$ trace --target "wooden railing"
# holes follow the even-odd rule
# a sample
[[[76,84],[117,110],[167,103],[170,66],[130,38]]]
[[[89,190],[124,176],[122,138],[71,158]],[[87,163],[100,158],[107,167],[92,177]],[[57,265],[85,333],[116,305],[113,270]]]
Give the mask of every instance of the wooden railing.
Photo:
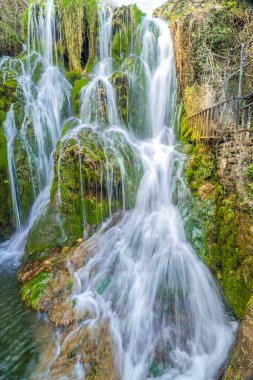
[[[228,139],[233,136],[242,141],[248,140],[253,137],[253,93],[246,96],[226,100],[213,106],[197,113],[189,117],[189,127],[193,129],[197,138],[201,140],[213,140]]]

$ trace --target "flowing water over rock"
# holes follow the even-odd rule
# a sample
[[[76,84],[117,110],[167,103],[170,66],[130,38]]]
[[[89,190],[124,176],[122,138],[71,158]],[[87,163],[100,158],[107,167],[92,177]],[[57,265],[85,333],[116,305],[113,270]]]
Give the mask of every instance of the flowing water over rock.
[[[134,44],[131,40],[130,55],[123,62],[119,70],[124,73],[127,97],[127,110],[125,119],[121,116],[115,87],[110,79],[114,76],[115,64],[112,57],[112,10],[103,6],[99,11],[99,45],[98,62],[90,76],[90,81],[80,92],[80,120],[72,118],[73,124],[63,135],[59,145],[57,189],[57,220],[61,226],[63,240],[68,238],[61,223],[62,194],[61,189],[61,163],[65,142],[73,140],[77,148],[76,158],[79,169],[80,193],[82,208],[82,224],[85,231],[87,221],[82,166],[82,146],[85,133],[91,133],[102,146],[104,160],[100,170],[101,176],[100,196],[108,199],[109,218],[116,210],[123,209],[123,218],[111,228],[98,232],[95,251],[82,267],[73,273],[74,287],[72,297],[77,326],[63,342],[90,329],[97,329],[105,320],[111,340],[117,375],[122,380],[137,380],[157,378],[165,380],[207,380],[216,379],[225,361],[232,343],[235,325],[226,314],[217,288],[212,276],[186,240],[183,222],[179,212],[188,194],[182,176],[184,156],[178,151],[174,132],[177,120],[176,112],[177,90],[172,41],[168,25],[159,19],[143,18]],[[64,121],[70,114],[69,104],[70,86],[59,69],[54,64],[58,60],[56,50],[56,29],[52,0],[47,0],[44,16],[35,17],[36,5],[31,5],[29,20],[29,44],[27,65],[17,62],[20,67],[16,76],[25,106],[23,120],[19,128],[15,124],[13,106],[9,111],[5,125],[5,133],[8,143],[9,170],[17,233],[0,247],[0,261],[16,264],[23,252],[25,241],[30,229],[43,213],[48,203],[53,174],[53,163],[52,152],[60,136]],[[26,215],[22,210],[13,155],[13,140],[18,132],[28,159],[33,195],[29,211]],[[134,189],[128,183],[131,179],[131,173],[126,169],[129,152],[141,163],[143,174],[138,189],[134,208],[127,206],[127,199]],[[47,365],[47,369],[38,378],[57,378],[51,371],[61,360],[62,345],[59,337],[55,357]],[[79,354],[71,378],[85,378],[85,358]],[[41,77],[36,85],[32,79],[38,69]],[[14,64],[5,58],[0,65],[7,67]],[[102,192],[102,182],[106,183],[106,191]]]
[[[164,379],[213,379],[224,362],[233,339],[233,328],[225,314],[216,286],[209,272],[198,258],[186,240],[182,221],[176,206],[172,203],[176,168],[184,158],[177,150],[173,130],[175,123],[176,85],[171,36],[166,24],[159,20],[144,20],[143,27],[144,50],[141,55],[148,73],[149,88],[148,101],[152,131],[149,140],[135,142],[145,170],[139,187],[135,208],[131,211],[127,212],[121,222],[102,236],[99,241],[97,251],[87,264],[76,273],[76,287],[73,297],[76,302],[75,310],[79,320],[87,315],[91,325],[98,322],[103,318],[108,318],[115,346],[114,348],[120,379],[141,379],[157,377]],[[156,49],[156,61],[150,66],[148,59]]]

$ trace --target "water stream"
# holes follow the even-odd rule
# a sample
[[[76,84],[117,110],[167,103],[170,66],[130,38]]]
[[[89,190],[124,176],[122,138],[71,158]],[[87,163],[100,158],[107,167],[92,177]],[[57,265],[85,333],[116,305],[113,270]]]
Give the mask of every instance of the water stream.
[[[120,378],[124,380],[140,380],[158,378],[162,380],[215,380],[225,362],[233,340],[235,324],[226,314],[217,286],[209,271],[198,257],[186,239],[183,222],[179,210],[187,192],[182,176],[182,170],[185,157],[179,152],[175,136],[176,120],[177,88],[172,38],[168,26],[164,21],[145,17],[137,33],[141,48],[139,52],[130,51],[130,59],[137,62],[134,70],[124,67],[130,90],[130,101],[138,98],[138,82],[142,77],[145,104],[135,110],[135,117],[128,111],[127,123],[123,121],[119,114],[115,90],[110,80],[114,70],[112,54],[112,10],[103,6],[98,12],[99,26],[99,61],[92,72],[89,84],[82,89],[80,96],[81,105],[80,118],[76,127],[67,132],[62,139],[61,144],[69,138],[75,139],[81,152],[79,137],[82,130],[91,130],[102,142],[107,162],[107,195],[109,199],[110,217],[113,213],[113,171],[110,165],[109,151],[116,157],[122,182],[122,207],[125,215],[118,224],[100,235],[96,252],[85,265],[74,274],[75,284],[72,297],[75,302],[75,310],[79,322],[89,328],[105,318],[109,321],[110,332],[113,339],[115,359]],[[30,166],[33,191],[33,202],[27,217],[21,216],[18,188],[13,160],[13,140],[17,132],[11,106],[5,125],[5,133],[8,144],[9,173],[17,231],[11,239],[0,246],[0,267],[16,267],[23,252],[27,234],[48,203],[53,174],[53,160],[52,153],[59,138],[65,119],[72,115],[69,105],[70,86],[57,66],[56,31],[53,0],[47,0],[44,14],[36,17],[36,5],[30,5],[27,63],[17,62],[15,74],[25,104],[23,121],[19,132]],[[123,142],[129,145],[141,162],[144,172],[138,189],[135,208],[125,211],[125,191],[124,184],[127,179],[122,153],[118,146]],[[0,62],[0,68],[9,69],[14,62],[4,57]],[[152,10],[153,4],[142,1],[138,4],[148,13]],[[99,92],[103,92],[105,106],[101,118]],[[34,83],[34,74],[39,67],[41,74],[38,83]],[[85,197],[80,164],[81,198]],[[2,363],[8,359],[9,347],[4,349]],[[33,144],[29,139],[28,129],[33,125]],[[27,351],[36,349],[30,336]],[[61,204],[60,182],[62,178],[58,175],[58,197]],[[0,317],[1,326],[6,326],[6,313]],[[84,376],[77,358],[77,370]],[[21,341],[22,332],[17,332],[17,341]],[[83,201],[83,223],[85,226],[85,209]],[[46,377],[50,380],[50,370]],[[15,366],[21,359],[17,358]]]
[[[182,219],[173,200],[173,194],[175,178],[175,168],[179,166],[185,158],[177,150],[174,133],[177,89],[176,83],[172,40],[167,24],[160,20],[144,19],[141,29],[144,45],[140,57],[144,64],[148,87],[147,108],[151,125],[149,138],[132,142],[139,153],[144,169],[144,174],[140,184],[134,209],[126,213],[121,222],[101,236],[97,251],[87,264],[75,274],[76,288],[73,297],[76,302],[75,309],[79,319],[88,314],[93,326],[105,317],[109,319],[111,333],[114,338],[116,358],[121,379],[137,380],[157,377],[161,379],[187,380],[209,380],[214,379],[225,360],[233,338],[233,326],[224,311],[218,290],[212,277],[186,240]],[[99,67],[105,67],[108,57],[101,54]],[[116,119],[110,120],[114,115],[108,112],[109,125],[114,124]],[[110,13],[104,21],[104,26],[110,21]],[[104,283],[103,293],[97,293]],[[101,43],[104,47],[106,42],[103,37]],[[84,103],[86,94],[84,90],[83,97]]]

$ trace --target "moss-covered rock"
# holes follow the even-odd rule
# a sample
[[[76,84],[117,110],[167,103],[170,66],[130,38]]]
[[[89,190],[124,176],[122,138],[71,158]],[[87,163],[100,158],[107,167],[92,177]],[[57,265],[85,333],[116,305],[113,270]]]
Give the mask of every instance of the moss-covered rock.
[[[97,0],[57,0],[60,7],[64,41],[64,45],[69,66],[71,70],[75,69],[80,72],[85,66],[88,60],[95,57],[96,37],[97,13]]]
[[[112,22],[113,35],[112,46],[112,56],[115,62],[116,67],[126,58],[134,51],[137,53],[138,47],[137,35],[136,31],[142,20],[143,14],[136,5],[129,5],[116,8],[113,13]]]
[[[129,55],[123,62],[120,68],[120,71],[114,74],[112,81],[116,84],[116,91],[119,111],[122,115],[123,119],[127,117],[128,126],[133,132],[135,134],[140,137],[144,137],[149,136],[150,128],[150,120],[147,107],[148,85],[144,64],[140,58],[134,55]],[[143,110],[140,116],[139,109]],[[123,107],[127,104],[127,108]],[[117,87],[120,87],[120,91]],[[145,129],[142,127],[145,126]]]
[[[239,328],[236,344],[234,348],[232,353],[230,363],[227,372],[225,376],[225,380],[247,380],[253,378],[253,300],[251,299],[248,305],[246,313],[244,318]]]
[[[78,317],[75,311],[75,303],[72,297],[74,283],[70,268],[77,270],[83,266],[85,262],[89,259],[96,249],[97,239],[95,236],[84,242],[80,241],[79,244],[72,248],[66,247],[51,250],[49,257],[46,259],[35,259],[24,264],[20,270],[18,275],[18,279],[21,283],[21,296],[26,305],[40,311],[47,313],[50,321],[56,326],[62,327],[61,342],[61,353],[54,362],[50,371],[50,379],[56,379],[63,375],[72,377],[77,359],[80,359],[80,364],[85,370],[85,375],[87,379],[96,380],[101,380],[109,378],[115,380],[119,379],[117,370],[114,361],[114,356],[112,350],[112,339],[107,321],[102,319],[97,325],[90,329],[85,326],[79,328],[75,334],[78,322]],[[54,353],[53,347],[48,346],[46,351],[42,353],[36,373],[44,373],[53,357]],[[110,228],[115,224],[114,220],[108,228]]]
[[[136,153],[120,134],[107,135],[106,131],[79,126],[74,122],[70,122],[64,127],[62,140],[58,144],[54,155],[55,163],[55,174],[51,192],[51,199],[50,204],[46,212],[35,224],[28,235],[25,251],[24,261],[31,260],[35,257],[44,257],[48,255],[54,246],[71,245],[84,236],[92,232],[110,215],[119,209],[124,207],[129,208],[133,207],[142,169]]]
[[[19,204],[21,221],[22,225],[26,221],[31,207],[34,200],[34,196],[33,185],[30,166],[28,161],[27,152],[23,145],[23,143],[18,133],[15,140],[13,153],[14,157],[16,180],[18,191]]]
[[[80,92],[83,87],[87,85],[89,80],[87,77],[82,77],[84,78],[76,79],[74,82],[72,90],[72,102],[73,110],[75,115],[79,115],[80,111]]]
[[[128,121],[128,107],[129,85],[129,78],[127,74],[122,71],[118,71],[114,73],[110,79],[110,81],[112,84],[114,88],[116,95],[118,110],[119,115],[124,124],[127,125]]]
[[[21,290],[21,298],[27,305],[28,306],[34,309],[37,309],[37,307],[42,296],[43,296],[43,292],[47,285],[52,275],[51,273],[45,271],[41,271],[24,285]]]
[[[1,182],[0,191],[0,241],[4,240],[9,237],[14,227],[14,222],[12,212],[12,200],[9,180],[8,171],[7,148],[5,135],[4,130],[4,123],[6,118],[6,114],[8,111],[12,102],[15,102],[16,98],[16,87],[17,85],[15,81],[7,78],[0,86],[0,99],[1,97],[0,106],[0,184]],[[1,80],[3,73],[0,72],[0,84]]]

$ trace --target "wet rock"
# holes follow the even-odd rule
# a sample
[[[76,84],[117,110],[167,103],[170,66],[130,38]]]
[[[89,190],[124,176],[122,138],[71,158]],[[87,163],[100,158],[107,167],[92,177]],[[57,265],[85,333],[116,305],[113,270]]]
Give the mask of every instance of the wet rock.
[[[4,130],[4,123],[6,118],[6,114],[10,107],[11,103],[16,102],[16,90],[17,84],[13,79],[9,78],[4,79],[3,72],[0,71],[0,242],[8,238],[11,234],[14,228],[15,220],[14,222],[12,211],[12,200],[9,179],[8,170],[7,149],[7,145]]]
[[[117,71],[119,72],[114,73],[110,79],[111,82],[115,90],[118,109],[120,118],[124,123],[126,125],[128,121],[128,114],[127,110],[128,106],[128,98],[130,89],[129,78],[126,73]]]
[[[253,379],[253,302],[250,302],[245,315],[240,325],[237,338],[236,344],[234,349],[232,355],[227,373],[224,380],[233,380],[237,379],[244,380],[249,380]]]
[[[88,327],[75,325],[70,328],[61,334],[60,341],[61,351],[57,357],[53,359],[53,350],[44,352],[39,366],[37,369],[37,376],[42,379],[49,362],[52,362],[50,370],[50,379],[55,380],[62,378],[70,380],[76,378],[78,373],[78,379],[101,380],[109,379],[112,380],[118,380],[120,379],[114,359],[112,340],[109,329],[108,322],[105,320],[95,324],[93,327]]]
[[[59,143],[54,155],[55,159],[55,175],[51,191],[51,199],[50,204],[45,212],[36,222],[28,234],[25,250],[24,261],[36,258],[45,258],[54,247],[74,244],[79,239],[86,238],[96,231],[99,225],[107,219],[109,215],[124,207],[129,208],[133,207],[138,186],[142,171],[142,167],[136,153],[126,140],[118,135],[113,137],[105,134],[102,129],[98,130],[82,127],[76,135],[71,133],[79,126],[69,123],[63,131],[63,140]],[[122,163],[126,174],[123,179]],[[116,144],[112,143],[114,137],[118,140]]]

